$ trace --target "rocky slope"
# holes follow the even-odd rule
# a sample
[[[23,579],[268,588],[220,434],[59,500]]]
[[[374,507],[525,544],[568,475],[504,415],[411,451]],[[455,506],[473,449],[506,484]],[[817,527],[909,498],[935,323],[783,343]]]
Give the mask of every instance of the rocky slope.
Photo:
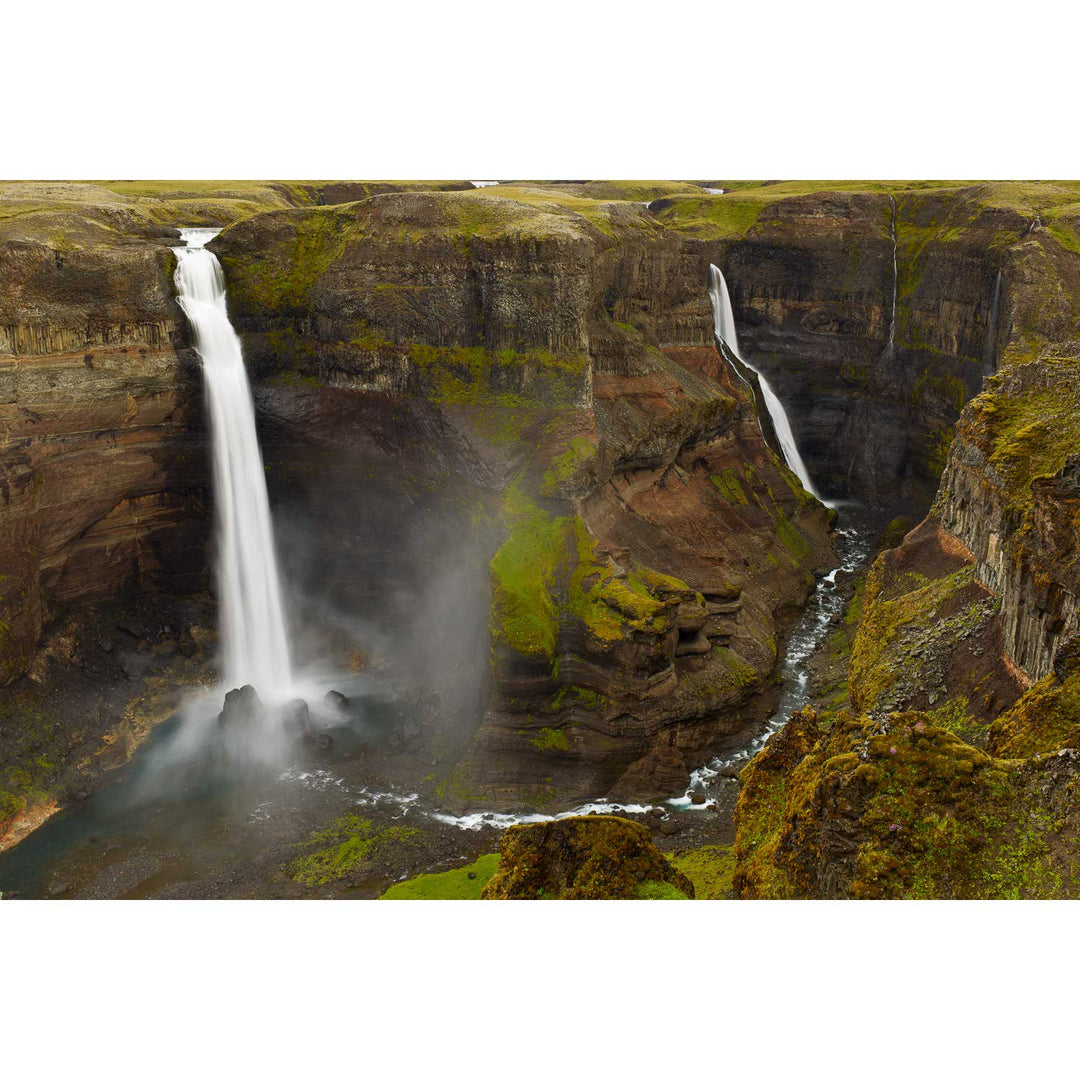
[[[1018,240],[1007,231],[993,243],[1002,271],[999,366],[961,415],[937,497],[926,521],[878,559],[867,579],[849,675],[851,713],[794,721],[743,774],[738,823],[736,887],[746,896],[1005,896],[1075,896],[1077,713],[1074,664],[1077,636],[1077,352],[1080,257],[1072,192],[1044,193],[1039,211],[1030,211],[1030,189],[1010,196],[1029,200],[1030,226]]]

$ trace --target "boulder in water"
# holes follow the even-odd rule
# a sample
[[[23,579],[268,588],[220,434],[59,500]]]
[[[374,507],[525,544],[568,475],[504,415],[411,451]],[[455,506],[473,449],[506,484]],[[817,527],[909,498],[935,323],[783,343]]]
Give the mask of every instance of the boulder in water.
[[[306,701],[298,698],[287,703],[282,710],[282,719],[284,728],[290,735],[299,736],[308,731],[310,727],[310,711]]]
[[[219,724],[233,726],[251,724],[262,715],[264,708],[255,688],[249,684],[230,691],[226,694],[222,710],[218,718]]]
[[[342,713],[347,709],[348,703],[348,698],[343,694],[336,690],[328,690],[323,697],[324,704],[332,711]]]

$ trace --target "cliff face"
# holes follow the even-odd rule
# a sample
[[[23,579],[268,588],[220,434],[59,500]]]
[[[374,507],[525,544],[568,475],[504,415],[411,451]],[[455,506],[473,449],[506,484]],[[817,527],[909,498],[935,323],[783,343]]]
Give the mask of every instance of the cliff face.
[[[201,494],[206,468],[200,431],[198,375],[182,348],[183,336],[171,286],[172,257],[166,244],[132,236],[123,244],[98,240],[98,213],[63,220],[64,243],[33,214],[0,219],[0,418],[4,427],[0,454],[0,542],[5,553],[5,574],[0,586],[0,684],[22,674],[33,656],[44,618],[66,603],[116,597],[129,587],[190,588],[203,581]]]
[[[321,432],[320,412],[365,415],[370,436],[346,449],[357,475],[377,479],[350,492],[348,504],[360,516],[375,493],[381,519],[405,522],[422,504],[458,567],[485,567],[484,637],[490,641],[490,663],[455,666],[443,685],[470,683],[485,700],[476,735],[459,732],[464,757],[440,781],[436,795],[449,807],[561,805],[602,794],[637,796],[681,793],[690,767],[769,709],[778,635],[813,583],[810,570],[828,561],[827,513],[802,490],[762,441],[750,403],[734,387],[712,340],[704,246],[661,229],[642,206],[529,189],[517,196],[383,195],[349,207],[261,215],[226,231],[214,244],[226,269],[232,314],[245,336],[246,353],[263,382],[261,404],[291,388],[310,386],[313,404],[303,424]],[[397,546],[400,562],[357,536],[359,565],[379,565],[379,574],[360,574],[397,611],[404,591],[422,609],[426,599],[406,585],[417,550],[432,576],[427,595],[445,595],[438,554],[418,534]],[[370,434],[388,430],[385,414],[424,416],[411,445]],[[272,495],[275,488],[274,449],[268,449]],[[328,551],[311,560],[317,567],[334,561]]]
[[[1030,221],[1016,209],[989,204],[985,187],[922,192],[917,185],[863,185],[867,190],[814,191],[810,184],[776,184],[710,201],[678,197],[656,203],[663,224],[706,239],[727,279],[743,347],[769,379],[786,405],[802,455],[820,489],[830,497],[851,498],[923,514],[930,502],[943,466],[953,422],[994,365],[1001,348],[1001,246],[1022,236]]]

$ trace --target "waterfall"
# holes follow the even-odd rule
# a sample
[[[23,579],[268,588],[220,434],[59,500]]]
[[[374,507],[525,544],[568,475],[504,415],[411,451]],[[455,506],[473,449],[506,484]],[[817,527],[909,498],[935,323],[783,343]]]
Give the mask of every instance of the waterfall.
[[[216,256],[204,247],[220,230],[186,229],[180,232],[185,245],[174,249],[178,261],[175,278],[179,302],[194,331],[196,349],[202,360],[211,431],[215,492],[221,643],[225,685],[233,687],[251,683],[266,702],[288,698],[292,680],[291,665],[262,457],[256,435],[253,404],[238,337],[228,319],[222,270]]]
[[[799,478],[804,488],[817,498],[821,499],[798,450],[785,409],[764,374],[744,358],[739,351],[736,328],[728,289],[722,272],[714,265],[710,265],[710,298],[713,309],[715,334],[744,365],[757,376],[763,400],[787,465]]]
[[[999,268],[996,276],[988,327],[987,339],[984,354],[984,361],[988,372],[994,372],[996,365],[997,339],[1002,281],[1002,272]]]
[[[892,262],[893,266],[892,285],[892,302],[887,342],[885,354],[886,358],[891,358],[895,351],[895,339],[898,305],[898,243],[896,227],[896,202],[893,196],[889,195],[891,207],[890,230],[892,245]]]

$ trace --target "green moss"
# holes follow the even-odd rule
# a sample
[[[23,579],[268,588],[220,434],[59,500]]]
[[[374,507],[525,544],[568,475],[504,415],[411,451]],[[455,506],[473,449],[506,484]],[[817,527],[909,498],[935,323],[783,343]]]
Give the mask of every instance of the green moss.
[[[545,727],[539,730],[536,737],[530,740],[531,744],[538,749],[545,752],[552,751],[568,752],[572,749],[564,730]]]
[[[694,896],[694,885],[656,848],[645,826],[616,816],[598,815],[572,817],[531,825],[512,826],[504,832],[500,844],[501,857],[498,869],[484,891],[484,899],[637,899],[643,885],[650,898],[670,898],[662,886],[669,886],[686,898]]]
[[[515,484],[507,490],[504,502],[511,533],[491,561],[493,632],[494,640],[504,642],[521,654],[554,657],[559,615],[558,580],[563,564],[566,539],[566,519],[554,519],[525,496]]]
[[[492,350],[481,347],[435,347],[413,343],[408,350],[410,359],[421,371],[427,396],[443,405],[526,410],[540,408],[564,408],[578,404],[585,389],[589,359],[583,354],[556,355],[541,349],[506,349]]]
[[[733,468],[725,469],[721,474],[710,474],[709,479],[722,496],[732,505],[749,506],[749,500],[741,485],[738,471]]]
[[[1019,394],[999,393],[992,390],[979,395],[971,404],[971,415],[967,420],[973,435],[986,448],[988,458],[1002,484],[1007,507],[1017,511],[1029,507],[1032,501],[1032,480],[1052,476],[1062,468],[1066,459],[1080,444],[1080,412],[1076,383],[1068,376],[1053,387]],[[1062,363],[1043,359],[1047,372],[1052,375],[1061,369]]]
[[[582,437],[573,437],[565,451],[553,459],[550,466],[543,474],[540,491],[543,496],[553,496],[560,485],[574,476],[582,465],[592,459],[595,455],[596,449],[593,443]]]
[[[769,202],[756,193],[747,194],[735,192],[721,196],[674,196],[669,205],[660,210],[656,217],[667,227],[706,239],[726,239],[746,236],[754,227]]]
[[[294,860],[284,868],[285,874],[298,884],[315,887],[346,880],[356,875],[366,863],[388,847],[414,844],[421,837],[418,829],[401,826],[377,827],[373,822],[353,814],[345,814],[327,827],[313,834],[307,846],[317,846],[317,850]]]
[[[480,900],[484,888],[497,869],[500,857],[498,853],[492,853],[481,857],[469,865],[446,872],[420,875],[394,885],[380,896],[380,900]]]
[[[1067,672],[1064,678],[1052,673],[1034,685],[1009,709],[996,718],[990,728],[990,747],[995,756],[1006,758],[1018,758],[1055,751],[1064,747],[1080,747],[1080,671]]]
[[[0,836],[13,818],[22,813],[43,806],[60,795],[62,784],[61,768],[66,742],[64,729],[45,703],[43,694],[35,688],[22,686],[5,690],[0,706],[0,727],[3,731],[3,758],[0,762]]]
[[[332,208],[312,208],[296,218],[291,238],[278,248],[250,256],[222,255],[222,262],[229,285],[230,296],[243,310],[256,311],[262,316],[303,316],[312,314],[311,292],[318,281],[343,255],[348,241],[356,232],[352,216]]]
[[[665,882],[655,881],[649,881],[637,885],[635,891],[635,898],[643,900],[686,900],[690,898],[673,885]]]
[[[772,742],[744,771],[737,815],[735,888],[742,897],[781,898],[840,894],[857,898],[1034,898],[1078,895],[1080,884],[1076,859],[1080,851],[1080,838],[1074,826],[1078,783],[1046,786],[1040,767],[997,761],[916,713],[894,714],[888,728],[842,716],[826,734],[811,719],[804,720],[798,737],[769,753]],[[845,849],[822,848],[824,837],[839,829],[845,839]]]
[[[317,388],[321,386],[320,380],[315,376],[291,369],[279,372],[266,381],[268,386],[280,388]]]
[[[730,846],[710,845],[668,856],[674,866],[694,884],[695,898],[701,900],[733,898],[732,881],[735,865],[734,851]]]
[[[503,503],[511,534],[490,563],[493,592],[492,638],[526,655],[543,655],[553,660],[561,619],[578,618],[599,645],[609,644],[635,632],[658,634],[667,631],[666,612],[677,603],[667,597],[672,589],[688,591],[683,583],[638,566],[625,577],[609,564],[596,560],[596,545],[579,516],[553,517],[532,502],[516,483],[508,488]]]
[[[859,711],[874,709],[908,666],[915,672],[920,661],[909,654],[921,635],[934,627],[937,634],[944,635],[981,625],[983,615],[977,606],[962,605],[956,613],[948,616],[941,615],[947,603],[974,581],[974,565],[968,565],[953,573],[928,582],[918,574],[895,576],[882,556],[875,563],[867,577],[862,600],[862,617],[853,647],[850,674],[851,703]],[[911,645],[901,641],[902,631]]]

